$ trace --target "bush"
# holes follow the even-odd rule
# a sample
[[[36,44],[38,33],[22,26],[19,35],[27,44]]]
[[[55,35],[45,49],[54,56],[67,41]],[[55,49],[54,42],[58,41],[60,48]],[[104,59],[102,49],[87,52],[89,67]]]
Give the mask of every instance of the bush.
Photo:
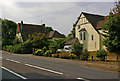
[[[69,57],[71,59],[76,59],[78,57],[74,54],[70,54]]]
[[[15,45],[20,43],[18,38],[16,38],[14,39],[12,44]]]
[[[87,49],[85,49],[82,54],[81,56],[81,60],[88,60],[89,54]]]
[[[39,56],[43,56],[43,50],[41,49],[37,49],[39,50],[35,51],[35,55]]]
[[[32,42],[31,44],[30,40],[27,41],[23,43],[19,44],[18,44],[11,46],[13,45],[9,45],[3,46],[3,50],[4,50],[14,53],[32,53]]]
[[[23,47],[19,44],[20,45],[14,45],[11,52],[14,53],[21,53],[21,48]]]
[[[72,46],[72,51],[77,57],[81,57],[80,56],[82,53],[83,49],[83,45],[78,42],[76,44],[75,42]]]
[[[55,58],[59,58],[59,53],[55,54],[52,56]]]
[[[51,57],[52,56],[51,53],[52,55],[52,50],[47,50],[44,54],[44,56]]]
[[[47,51],[47,47],[45,45],[42,49],[44,53]]]
[[[7,46],[3,46],[3,50],[10,52],[12,51],[12,47],[14,46],[11,45],[5,45]]]
[[[70,53],[60,53],[59,56],[61,59],[70,59],[69,54]]]
[[[104,50],[98,50],[96,53],[96,57],[100,59],[101,61],[105,61],[105,57],[107,56],[107,52]]]

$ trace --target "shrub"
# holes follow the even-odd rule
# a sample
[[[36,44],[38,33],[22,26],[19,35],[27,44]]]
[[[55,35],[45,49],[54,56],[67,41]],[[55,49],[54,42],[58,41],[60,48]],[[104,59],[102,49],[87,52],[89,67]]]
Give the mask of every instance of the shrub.
[[[14,39],[12,44],[15,45],[20,43],[19,39],[17,38]]]
[[[74,54],[70,54],[68,55],[70,59],[76,59],[78,57]]]
[[[105,61],[105,57],[107,56],[107,52],[104,50],[98,50],[96,53],[96,57],[100,59],[101,61]]]
[[[55,58],[59,58],[59,53],[55,54],[52,56]]]
[[[12,51],[12,47],[14,46],[11,45],[6,45],[6,47],[5,45],[3,49],[10,52]]]
[[[87,49],[85,49],[82,54],[81,56],[81,60],[88,60],[89,54]]]
[[[47,51],[47,47],[45,45],[42,49],[44,53]]]
[[[44,54],[44,56],[51,57],[52,56],[51,53],[52,55],[52,50],[47,50]]]
[[[39,56],[43,56],[43,50],[41,49],[37,49],[39,50],[35,51],[35,55]]]
[[[76,44],[75,42],[72,46],[72,51],[77,57],[81,57],[80,56],[82,53],[83,49],[83,45],[78,42]]]
[[[22,48],[20,44],[16,45],[14,45],[12,49],[12,53],[21,53],[21,48]]]
[[[59,56],[60,58],[65,59],[70,59],[69,54],[70,53],[60,53]]]

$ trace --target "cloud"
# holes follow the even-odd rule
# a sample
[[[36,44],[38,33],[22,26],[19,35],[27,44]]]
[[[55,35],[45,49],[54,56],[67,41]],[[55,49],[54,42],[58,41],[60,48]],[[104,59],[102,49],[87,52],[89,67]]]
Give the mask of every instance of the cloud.
[[[3,11],[2,10],[3,18],[7,18],[12,20],[18,23],[19,22],[22,20],[26,23],[41,24],[41,21],[47,25],[48,26],[52,26],[53,28],[53,29],[57,30],[62,33],[67,35],[68,34],[69,34],[72,29],[72,24],[76,22],[77,18],[80,14],[82,11],[92,13],[104,15],[108,15],[109,11],[109,9],[113,7],[114,3],[112,2],[81,2],[13,2],[9,4],[5,3],[4,4],[2,7]]]

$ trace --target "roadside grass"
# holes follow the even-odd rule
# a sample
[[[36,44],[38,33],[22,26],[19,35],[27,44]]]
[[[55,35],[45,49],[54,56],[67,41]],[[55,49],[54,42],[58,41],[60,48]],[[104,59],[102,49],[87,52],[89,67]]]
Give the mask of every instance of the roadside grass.
[[[114,53],[107,52],[107,61],[111,62],[115,62],[117,59],[117,55]],[[90,56],[89,55],[89,60],[91,60],[93,55],[93,61],[94,60],[99,60],[96,56],[96,52],[95,51],[93,52],[89,52]],[[120,55],[119,57],[119,62],[120,60]]]
[[[120,72],[120,67],[112,66],[107,66],[94,64],[86,64],[85,66],[93,68],[95,68],[99,69],[97,68],[109,71],[113,71]]]

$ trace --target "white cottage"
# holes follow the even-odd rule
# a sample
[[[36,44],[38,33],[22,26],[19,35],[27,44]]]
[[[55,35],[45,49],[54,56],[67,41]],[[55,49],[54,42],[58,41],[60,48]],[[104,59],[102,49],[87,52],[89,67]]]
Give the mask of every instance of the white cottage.
[[[75,31],[75,35],[77,39],[78,38],[80,43],[82,43],[84,47],[84,49],[88,49],[88,51],[95,51],[105,48],[102,44],[102,37],[101,32],[102,34],[102,29],[101,29],[104,25],[107,20],[107,16],[103,16],[94,14],[90,14],[88,13],[82,12],[79,17],[76,23]]]

